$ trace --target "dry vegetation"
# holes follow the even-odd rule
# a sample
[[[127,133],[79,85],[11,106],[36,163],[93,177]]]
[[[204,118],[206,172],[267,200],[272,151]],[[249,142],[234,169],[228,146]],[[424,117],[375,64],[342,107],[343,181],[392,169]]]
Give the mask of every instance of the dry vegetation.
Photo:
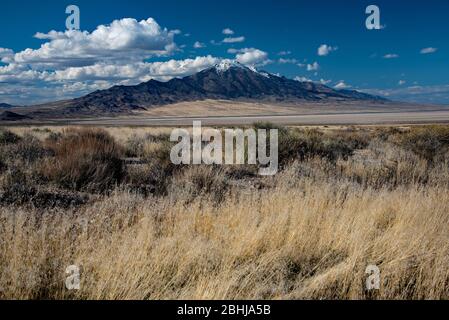
[[[280,172],[274,177],[258,177],[256,168],[249,166],[173,166],[169,160],[168,130],[160,129],[113,129],[39,128],[0,130],[0,298],[37,299],[345,299],[449,299],[449,126],[428,126],[407,128],[370,128],[314,129],[280,128]],[[381,288],[377,291],[365,291],[366,266],[376,264],[381,269]],[[82,267],[80,291],[70,291],[65,288],[66,268],[69,264]]]

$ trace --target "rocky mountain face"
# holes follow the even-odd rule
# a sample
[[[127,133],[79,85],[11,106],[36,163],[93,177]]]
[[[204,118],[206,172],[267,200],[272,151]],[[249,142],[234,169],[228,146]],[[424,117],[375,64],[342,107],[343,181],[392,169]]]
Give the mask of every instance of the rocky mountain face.
[[[238,63],[225,61],[211,68],[181,79],[173,79],[167,82],[161,82],[153,80],[134,86],[115,86],[106,90],[96,91],[83,97],[64,102],[64,109],[70,113],[83,113],[100,112],[113,113],[147,109],[152,107],[180,102],[213,99],[238,100],[236,99],[255,100],[288,101],[301,101],[362,100],[381,101],[383,98],[349,90],[335,90],[320,84],[309,82],[300,82],[253,69]]]

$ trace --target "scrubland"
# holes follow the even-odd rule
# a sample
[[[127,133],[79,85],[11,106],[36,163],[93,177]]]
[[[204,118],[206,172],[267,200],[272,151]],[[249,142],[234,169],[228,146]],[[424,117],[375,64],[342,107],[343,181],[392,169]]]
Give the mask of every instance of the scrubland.
[[[274,177],[258,177],[256,166],[175,166],[170,161],[169,129],[29,127],[0,129],[0,299],[449,299],[449,126],[414,126],[410,127],[280,128],[279,142],[280,172]],[[80,266],[80,290],[66,289],[66,268],[71,265]],[[380,272],[380,290],[366,290],[367,265],[376,265]],[[260,122],[257,127],[274,127]]]

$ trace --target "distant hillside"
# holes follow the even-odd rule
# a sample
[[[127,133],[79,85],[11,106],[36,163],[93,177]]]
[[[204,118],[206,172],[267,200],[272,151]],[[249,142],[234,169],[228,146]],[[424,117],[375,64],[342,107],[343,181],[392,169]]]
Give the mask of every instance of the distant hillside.
[[[0,109],[9,109],[14,107],[15,106],[5,103],[0,103]]]
[[[0,114],[0,121],[17,121],[31,119],[31,117],[13,112],[9,111],[5,111],[1,113]]]

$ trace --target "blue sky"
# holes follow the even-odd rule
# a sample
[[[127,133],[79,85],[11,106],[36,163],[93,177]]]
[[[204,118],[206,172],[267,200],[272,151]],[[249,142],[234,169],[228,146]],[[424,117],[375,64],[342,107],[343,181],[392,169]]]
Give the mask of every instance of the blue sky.
[[[449,0],[415,1],[374,1],[352,0],[339,1],[261,0],[218,1],[182,0],[148,1],[137,0],[117,1],[45,1],[3,2],[0,18],[0,102],[19,104],[31,104],[80,96],[96,89],[103,89],[116,84],[134,84],[154,78],[163,81],[197,72],[222,59],[236,59],[243,63],[300,80],[320,81],[331,87],[355,89],[388,96],[392,99],[449,104],[449,26],[447,19],[449,12]],[[81,13],[81,32],[66,34],[65,8],[71,4],[78,5]],[[373,3],[380,8],[382,30],[367,30],[365,8]],[[320,56],[317,49],[324,45]]]

